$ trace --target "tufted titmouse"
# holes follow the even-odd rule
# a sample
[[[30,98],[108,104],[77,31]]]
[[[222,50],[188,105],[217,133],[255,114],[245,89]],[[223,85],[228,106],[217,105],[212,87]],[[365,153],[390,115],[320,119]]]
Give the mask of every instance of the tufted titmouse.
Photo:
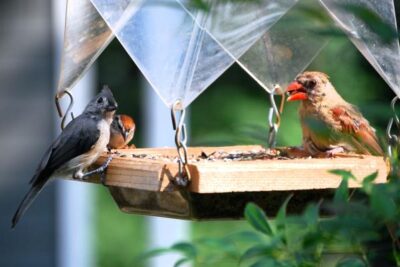
[[[110,137],[110,141],[108,145],[109,150],[110,149],[114,149],[125,148],[132,139],[134,137],[135,129],[135,122],[130,116],[122,114],[120,115],[115,115],[113,121],[111,125]]]
[[[105,150],[110,138],[110,128],[117,105],[112,93],[108,87],[104,86],[102,90],[86,107],[82,114],[70,122],[47,150],[42,159],[33,177],[30,182],[31,188],[20,204],[12,220],[12,229],[17,223],[47,182],[55,175],[60,176],[67,176],[71,175],[75,179],[83,179],[92,174],[100,171],[104,171],[111,159],[107,161],[105,166],[103,166],[97,170],[85,173],[84,170],[97,160],[101,153]]]

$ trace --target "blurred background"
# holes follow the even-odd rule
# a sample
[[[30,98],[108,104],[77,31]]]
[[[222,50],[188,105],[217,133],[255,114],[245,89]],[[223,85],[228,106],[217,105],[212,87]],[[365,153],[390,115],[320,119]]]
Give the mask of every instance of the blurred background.
[[[246,228],[246,224],[240,221],[182,222],[166,219],[154,222],[150,217],[121,213],[105,187],[66,181],[58,181],[49,185],[40,195],[15,230],[10,230],[11,218],[19,202],[28,188],[28,182],[46,148],[60,130],[54,103],[55,86],[58,78],[59,63],[65,2],[54,0],[2,0],[0,4],[0,29],[2,36],[0,43],[0,78],[1,92],[0,163],[0,266],[142,266],[134,260],[140,253],[159,245],[168,245],[178,240],[187,240],[203,236],[220,236]],[[190,145],[195,146],[205,145],[209,146],[243,144],[266,144],[267,131],[268,95],[258,84],[237,65],[234,65],[191,104],[189,113]],[[74,91],[78,100],[76,114],[103,84],[108,84],[113,90],[119,105],[119,113],[130,114],[136,121],[137,129],[133,143],[138,147],[173,145],[173,133],[168,111],[157,98],[144,78],[118,41],[114,40],[106,49],[86,76]],[[346,100],[355,104],[377,129],[382,140],[390,113],[389,102],[395,95],[347,38],[335,37],[314,60],[308,69],[322,71],[328,74],[339,92]],[[301,131],[297,115],[297,103],[291,103],[285,107],[282,124],[278,136],[278,146],[301,145]],[[169,236],[157,237],[161,230],[165,232],[172,231]],[[147,266],[162,266],[158,262]],[[152,137],[155,133],[162,137]]]

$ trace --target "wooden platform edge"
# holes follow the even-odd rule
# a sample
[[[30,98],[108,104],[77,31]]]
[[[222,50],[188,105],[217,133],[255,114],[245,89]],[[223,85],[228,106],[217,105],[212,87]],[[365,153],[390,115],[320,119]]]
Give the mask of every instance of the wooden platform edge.
[[[378,176],[374,183],[385,183],[389,172],[388,165],[383,157],[363,156],[354,156],[354,157],[314,159],[303,158],[299,159],[275,160],[234,161],[226,162],[221,161],[213,162],[200,162],[188,165],[193,178],[187,190],[197,193],[256,192],[331,189],[338,188],[342,178],[328,171],[335,169],[341,169],[351,171],[358,181],[349,180],[349,188],[360,187],[363,178],[378,170]],[[177,164],[158,160],[144,159],[129,157],[118,157],[113,159],[107,171],[106,185],[110,186],[162,192],[176,190],[170,181],[177,173]],[[126,150],[122,153],[144,154],[149,153],[176,153],[175,148],[165,148],[161,149],[144,149]],[[190,148],[188,153],[198,153],[212,148]],[[232,149],[259,149],[261,146],[228,147]],[[103,155],[98,161],[100,165],[106,159],[107,155]],[[99,182],[98,177],[89,182]]]

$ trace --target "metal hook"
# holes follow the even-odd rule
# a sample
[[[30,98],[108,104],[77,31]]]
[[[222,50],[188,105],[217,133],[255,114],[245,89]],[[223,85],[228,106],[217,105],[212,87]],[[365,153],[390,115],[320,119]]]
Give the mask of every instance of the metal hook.
[[[388,142],[388,148],[387,150],[389,158],[393,158],[393,147],[395,147],[399,145],[399,137],[395,134],[392,133],[393,125],[395,124],[397,128],[398,131],[400,131],[400,121],[395,109],[396,102],[400,99],[397,95],[392,99],[391,104],[391,108],[393,113],[393,117],[389,120],[386,130],[386,134]]]
[[[285,97],[284,92],[283,94],[280,87],[277,83],[269,94],[270,101],[271,105],[268,116],[269,126],[270,127],[268,137],[268,144],[270,148],[275,147],[276,143],[276,136],[280,126],[281,118],[280,114],[283,112]],[[281,97],[281,102],[279,108],[277,107],[274,96],[275,93],[279,88],[282,99]],[[275,122],[273,120],[274,116],[276,117]]]
[[[391,133],[394,120],[392,117],[389,121],[386,131],[386,133],[388,141],[388,154],[389,158],[391,158],[393,157],[393,153],[392,148],[397,145],[398,141],[399,141],[397,136],[396,135]]]
[[[398,98],[400,97],[396,96],[392,99],[391,104],[391,108],[394,115],[394,117],[393,117],[397,127],[400,129],[400,119],[397,114],[396,111],[395,106],[397,102],[400,99]]]
[[[65,124],[66,118],[69,112],[71,114],[71,118],[74,119],[73,111],[72,113],[71,111],[74,104],[74,99],[72,93],[65,89],[61,95],[57,94],[56,93],[55,100],[56,108],[59,116],[61,119],[61,129],[62,131],[65,127]],[[70,102],[65,113],[64,115],[60,104],[60,99],[65,95],[63,94],[67,94],[69,96],[70,100]]]

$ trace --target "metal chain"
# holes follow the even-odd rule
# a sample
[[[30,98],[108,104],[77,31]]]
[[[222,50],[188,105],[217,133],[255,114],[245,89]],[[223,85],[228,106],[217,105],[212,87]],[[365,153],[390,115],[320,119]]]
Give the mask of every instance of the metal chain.
[[[386,132],[388,143],[388,154],[389,158],[393,159],[394,155],[393,154],[393,149],[400,146],[399,137],[400,139],[400,120],[396,112],[395,107],[396,104],[399,99],[398,95],[392,99],[391,104],[391,108],[393,113],[393,117],[392,118],[391,117],[387,126]],[[397,126],[396,127],[396,133],[393,133],[393,125]]]
[[[284,94],[281,89],[281,87],[277,84],[276,84],[269,94],[269,95],[271,106],[269,110],[268,118],[269,126],[268,141],[268,145],[271,149],[272,148],[276,146],[276,138],[279,128],[281,120],[281,118],[280,114],[282,113],[284,105],[285,98]],[[281,95],[281,101],[279,109],[278,108],[275,101],[275,93],[279,91]],[[275,120],[274,122],[274,118],[275,116]]]
[[[55,103],[58,114],[61,119],[61,124],[60,122],[61,130],[64,130],[66,118],[69,112],[71,114],[71,118],[74,119],[74,115],[71,111],[74,104],[74,99],[72,94],[69,90],[65,90],[60,94],[56,94],[55,99]],[[65,113],[65,115],[61,109],[60,100],[66,93],[69,96],[70,100],[70,104],[69,104]]]
[[[178,176],[172,182],[179,186],[186,187],[190,181],[191,177],[188,165],[187,146],[187,139],[186,126],[184,122],[185,116],[185,109],[181,109],[181,101],[176,101],[171,110],[171,115],[173,126],[174,131],[175,129],[175,142],[178,154]],[[177,124],[177,122],[178,112],[179,114],[179,120]]]

